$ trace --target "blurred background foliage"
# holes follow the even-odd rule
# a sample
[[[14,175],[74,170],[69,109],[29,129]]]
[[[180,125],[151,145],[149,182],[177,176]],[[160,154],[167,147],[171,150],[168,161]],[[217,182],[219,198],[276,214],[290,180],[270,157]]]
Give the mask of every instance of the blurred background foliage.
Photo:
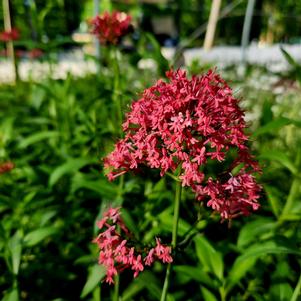
[[[70,36],[70,33],[80,30],[80,24],[85,27],[84,22],[93,15],[93,0],[74,1],[70,0],[15,0],[10,2],[14,25],[20,29],[23,37],[29,39],[31,38],[38,41],[63,37]],[[150,1],[151,5],[148,1],[126,0],[113,1],[103,0],[100,3],[100,11],[104,11],[113,7],[120,10],[129,11],[136,16],[147,29],[152,30],[148,20],[155,18],[159,18],[163,16],[172,16],[177,29],[179,38],[185,38],[192,34],[197,28],[207,22],[209,15],[212,1],[208,0],[174,0]],[[301,5],[299,1],[291,0],[285,1],[257,0],[254,14],[254,18],[251,35],[251,39],[257,40],[262,39],[271,42],[293,42],[300,41],[301,29],[296,24],[301,20]],[[218,28],[217,39],[217,43],[225,43],[232,45],[239,44],[241,39],[241,32],[236,28],[242,28],[246,7],[247,0],[242,0],[236,1],[228,0],[222,2],[222,10],[227,7],[235,3],[235,8],[228,14],[220,20]],[[0,15],[0,24],[3,24],[3,14],[1,10]],[[158,2],[156,5],[152,2]]]

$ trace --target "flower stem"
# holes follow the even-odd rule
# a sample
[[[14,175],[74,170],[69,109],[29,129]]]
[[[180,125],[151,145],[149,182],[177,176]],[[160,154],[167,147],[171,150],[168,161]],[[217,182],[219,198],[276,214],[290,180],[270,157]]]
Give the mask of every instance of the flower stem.
[[[121,97],[122,97],[121,93],[120,80],[120,71],[118,59],[118,50],[115,46],[113,49],[113,53],[114,59],[113,57],[114,79],[114,83],[113,100],[115,104],[117,119],[118,121],[117,126],[121,131],[121,135],[122,133],[122,126],[121,128],[122,122],[122,101]]]
[[[171,245],[175,253],[175,249],[177,244],[177,234],[178,230],[179,212],[180,206],[182,187],[181,182],[176,182],[176,191],[175,196],[174,211],[173,222],[172,237],[172,241]],[[160,301],[164,301],[166,300],[169,286],[170,275],[171,273],[172,263],[169,263],[167,267],[166,274],[163,287]]]
[[[118,277],[121,277],[117,274],[115,277],[114,282],[115,280],[114,290],[113,301],[119,301],[119,290],[120,278]]]
[[[301,286],[301,273],[297,284],[294,291],[292,296],[290,300],[291,301],[297,301],[299,294],[300,296]]]

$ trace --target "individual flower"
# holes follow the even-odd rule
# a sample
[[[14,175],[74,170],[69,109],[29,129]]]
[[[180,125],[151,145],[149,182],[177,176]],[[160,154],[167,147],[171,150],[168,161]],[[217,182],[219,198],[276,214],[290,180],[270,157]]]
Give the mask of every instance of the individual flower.
[[[20,37],[20,33],[18,29],[14,28],[12,28],[12,29],[8,31],[4,31],[0,33],[0,41],[5,42],[18,40]]]
[[[105,12],[101,15],[95,17],[89,22],[91,26],[91,32],[98,38],[101,43],[106,44],[111,44],[115,45],[119,42],[120,38],[127,34],[131,29],[131,18],[132,17],[123,12],[115,11],[113,13]]]
[[[103,214],[103,218],[96,223],[101,233],[92,241],[98,245],[100,251],[99,254],[98,263],[102,265],[106,268],[106,277],[105,281],[110,284],[114,283],[114,276],[116,275],[125,269],[131,269],[134,273],[133,277],[137,277],[144,269],[146,265],[151,266],[156,259],[164,263],[168,263],[172,262],[171,251],[171,247],[161,244],[160,239],[156,238],[156,246],[150,249],[146,248],[136,247],[132,235],[124,223],[121,218],[120,208],[110,208]]]
[[[159,169],[161,177],[168,172],[174,173],[180,171],[178,179],[182,182],[182,186],[190,186],[195,193],[197,199],[204,202],[216,212],[220,213],[222,219],[230,219],[241,214],[247,215],[252,211],[258,209],[258,203],[260,188],[252,174],[260,170],[257,163],[253,158],[247,145],[248,137],[243,133],[246,126],[244,119],[244,112],[240,109],[238,100],[234,97],[231,89],[221,77],[211,70],[206,74],[188,79],[184,70],[167,72],[168,82],[160,80],[153,86],[145,90],[141,98],[133,103],[123,126],[125,137],[117,142],[113,151],[105,160],[105,166],[108,178],[111,180],[124,173],[137,170],[142,166]],[[205,174],[208,163],[216,162],[224,170],[221,176],[210,177]],[[227,163],[234,156],[230,167],[224,167],[227,159]],[[233,169],[238,171],[232,174]]]
[[[8,161],[9,162],[1,163],[0,166],[0,174],[1,174],[11,171],[15,166],[16,165],[12,162]]]

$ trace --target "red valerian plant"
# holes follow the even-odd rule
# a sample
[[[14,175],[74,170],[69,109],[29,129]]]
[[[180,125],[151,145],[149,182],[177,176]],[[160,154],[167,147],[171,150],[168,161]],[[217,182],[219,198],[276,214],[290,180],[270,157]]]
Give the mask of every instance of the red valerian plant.
[[[91,31],[99,40],[102,44],[111,44],[115,45],[119,42],[120,38],[130,32],[131,26],[131,18],[132,17],[123,12],[115,11],[112,14],[105,12],[101,15],[94,18],[89,22],[92,28]]]
[[[97,244],[100,250],[98,263],[103,265],[106,269],[106,279],[105,281],[111,284],[114,283],[114,276],[125,269],[128,268],[134,271],[134,277],[137,277],[140,272],[143,271],[145,266],[151,266],[156,259],[165,263],[171,263],[173,260],[171,256],[171,247],[162,245],[160,239],[156,237],[156,246],[153,248],[135,248],[134,245],[133,236],[125,225],[121,218],[120,208],[110,208],[103,214],[103,218],[96,223],[101,233],[92,241]]]
[[[248,215],[251,211],[259,209],[259,196],[260,188],[252,174],[261,170],[252,156],[247,145],[248,138],[244,132],[246,125],[244,118],[244,112],[240,109],[238,100],[233,96],[233,92],[224,80],[212,70],[202,76],[194,76],[189,80],[183,70],[166,72],[169,82],[160,80],[153,86],[145,90],[142,97],[133,103],[123,126],[125,137],[117,143],[114,150],[105,160],[105,167],[108,171],[107,176],[111,180],[129,171],[134,171],[143,165],[160,170],[161,177],[167,173],[180,172],[176,180],[181,181],[182,185],[191,187],[199,201],[206,202],[208,207],[219,213],[222,219],[231,219],[241,214]],[[208,177],[205,173],[205,167],[211,161],[222,162],[229,158],[229,152],[236,153],[236,157],[233,161],[231,167],[223,172],[227,176],[219,177]]]
[[[20,33],[18,29],[14,28],[13,28],[9,31],[4,31],[0,33],[0,41],[5,42],[14,41],[19,39],[20,37]]]

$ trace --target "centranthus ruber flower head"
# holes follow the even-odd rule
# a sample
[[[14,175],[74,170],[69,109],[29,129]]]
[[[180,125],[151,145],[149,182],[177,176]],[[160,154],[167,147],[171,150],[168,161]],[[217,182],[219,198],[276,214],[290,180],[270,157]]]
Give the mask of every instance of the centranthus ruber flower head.
[[[89,22],[92,28],[91,32],[98,38],[101,43],[106,44],[111,44],[115,45],[119,42],[120,38],[130,32],[131,26],[131,18],[132,17],[123,12],[115,11],[111,14],[108,12],[106,12],[101,15],[94,18]]]
[[[115,149],[105,160],[105,167],[108,172],[107,176],[111,180],[123,173],[136,170],[142,165],[158,169],[162,177],[166,172],[174,172],[180,169],[179,179],[183,186],[190,186],[195,193],[198,200],[205,202],[224,219],[230,219],[241,214],[247,215],[253,210],[259,209],[258,203],[260,188],[252,174],[260,170],[249,151],[247,145],[248,137],[243,133],[246,126],[244,119],[244,113],[240,108],[232,90],[220,76],[211,70],[205,75],[188,79],[184,71],[180,70],[174,72],[170,70],[167,74],[169,82],[160,80],[153,86],[145,90],[141,98],[134,102],[123,126],[125,137],[116,144]],[[221,164],[227,159],[230,152],[237,154],[231,166],[223,172],[223,177],[215,176],[214,178],[205,175],[204,170],[209,161],[215,161]],[[240,170],[234,174],[230,173],[233,169]]]
[[[106,282],[111,284],[114,283],[114,276],[125,269],[131,269],[134,273],[133,277],[137,277],[139,273],[143,271],[145,266],[151,266],[154,261],[158,260],[164,263],[169,263],[173,261],[171,255],[171,247],[163,245],[158,237],[156,240],[156,246],[153,248],[135,248],[135,242],[132,235],[124,223],[121,218],[120,208],[110,208],[103,214],[103,218],[96,223],[101,233],[92,241],[97,244],[100,250],[98,262],[106,267]]]

